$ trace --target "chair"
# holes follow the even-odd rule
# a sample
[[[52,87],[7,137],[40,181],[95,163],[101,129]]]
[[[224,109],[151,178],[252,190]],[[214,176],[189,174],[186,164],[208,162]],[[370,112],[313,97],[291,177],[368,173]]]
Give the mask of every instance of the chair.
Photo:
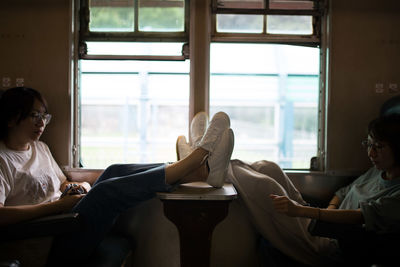
[[[48,251],[51,245],[52,237],[60,234],[71,233],[80,228],[79,214],[75,213],[69,213],[67,214],[53,215],[8,226],[0,227],[0,244],[2,248],[0,253],[1,257],[0,266],[20,266],[19,264],[25,265],[29,260],[29,264],[36,266],[43,265],[46,259]],[[30,258],[35,257],[33,261]]]
[[[12,241],[54,236],[71,233],[71,234],[78,230],[82,227],[78,213],[68,213],[64,214],[48,216],[37,219],[0,228],[0,243]],[[98,247],[90,261],[90,266],[122,266],[128,256],[131,252],[132,246],[132,242],[127,238],[114,233],[107,236]],[[5,265],[0,262],[0,266],[19,266],[13,259],[9,262],[15,265]]]
[[[71,233],[77,230],[81,227],[78,213],[68,213],[64,214],[48,216],[37,219],[0,228],[0,242],[5,242],[13,240],[20,240],[30,238],[35,238],[47,236],[54,236],[60,234]]]
[[[400,96],[395,96],[385,101],[381,107],[380,111],[380,115],[384,115],[395,114],[400,114]]]

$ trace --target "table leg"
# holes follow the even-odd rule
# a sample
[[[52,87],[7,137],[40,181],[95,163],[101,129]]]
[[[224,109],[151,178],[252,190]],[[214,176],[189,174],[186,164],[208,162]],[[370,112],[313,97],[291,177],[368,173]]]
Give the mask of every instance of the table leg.
[[[162,200],[164,203],[164,215],[176,225],[179,233],[180,241],[180,251],[181,267],[208,267],[210,264],[210,254],[212,233],[216,225],[220,222],[227,216],[230,200],[224,201],[192,200]]]

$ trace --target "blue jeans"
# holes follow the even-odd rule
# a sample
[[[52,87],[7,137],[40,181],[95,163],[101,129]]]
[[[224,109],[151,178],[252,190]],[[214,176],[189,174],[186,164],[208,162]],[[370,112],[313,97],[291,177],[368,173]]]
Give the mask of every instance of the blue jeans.
[[[115,221],[121,213],[143,201],[153,198],[157,192],[162,192],[171,191],[174,187],[165,183],[165,164],[120,164],[116,165],[112,165],[106,169],[94,184],[92,188],[88,193],[71,211],[79,213],[85,227],[79,233],[62,236],[55,238],[49,260],[51,264],[65,260],[65,253],[71,253],[71,258],[75,260],[87,260],[105,236],[111,229]]]

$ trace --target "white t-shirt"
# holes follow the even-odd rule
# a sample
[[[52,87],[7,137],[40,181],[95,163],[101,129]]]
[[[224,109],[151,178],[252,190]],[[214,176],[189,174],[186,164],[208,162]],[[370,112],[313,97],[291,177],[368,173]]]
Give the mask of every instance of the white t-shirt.
[[[30,148],[26,151],[16,151],[7,148],[3,142],[0,142],[0,202],[5,206],[11,206],[33,204],[37,204],[58,199],[61,194],[60,189],[60,185],[67,179],[54,159],[47,145],[40,141],[35,141],[30,144]]]

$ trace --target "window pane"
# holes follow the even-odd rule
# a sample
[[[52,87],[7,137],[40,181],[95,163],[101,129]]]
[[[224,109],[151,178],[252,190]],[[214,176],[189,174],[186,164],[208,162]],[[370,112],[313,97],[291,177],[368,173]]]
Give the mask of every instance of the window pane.
[[[225,32],[246,33],[262,33],[263,29],[263,15],[227,15],[217,14],[217,32]]]
[[[134,29],[134,0],[121,0],[117,1],[113,0],[89,0],[90,17],[89,30],[94,31],[116,32],[133,31]]]
[[[237,158],[248,161],[253,161],[265,159],[273,161],[286,168],[296,168],[309,169],[310,158],[317,155],[319,76],[319,48],[314,48],[272,44],[241,44],[211,43],[210,116],[221,110],[227,112],[231,119],[231,127],[235,133],[235,147],[232,158]]]
[[[262,0],[245,0],[241,1],[235,0],[217,0],[217,6],[220,8],[229,8],[248,9],[262,9],[265,7],[264,2],[266,1]]]
[[[292,34],[309,35],[313,34],[312,16],[295,16],[273,15],[267,15],[267,33],[272,34]]]
[[[80,75],[81,84],[79,93],[80,105],[80,160],[85,168],[104,168],[113,163],[127,163],[164,162],[176,160],[175,144],[177,136],[188,133],[189,73],[189,62],[128,61],[100,61],[81,60]]]
[[[307,10],[311,10],[314,8],[314,4],[313,1],[308,1],[290,0],[269,0],[269,5],[270,9],[290,9]]]
[[[184,32],[185,16],[184,0],[140,0],[139,13],[139,31],[160,32]]]
[[[156,55],[173,56],[177,56],[182,54],[182,49],[183,43],[154,43],[148,42],[144,43],[136,42],[132,43],[126,42],[117,43],[105,42],[87,42],[88,52],[89,55]]]

